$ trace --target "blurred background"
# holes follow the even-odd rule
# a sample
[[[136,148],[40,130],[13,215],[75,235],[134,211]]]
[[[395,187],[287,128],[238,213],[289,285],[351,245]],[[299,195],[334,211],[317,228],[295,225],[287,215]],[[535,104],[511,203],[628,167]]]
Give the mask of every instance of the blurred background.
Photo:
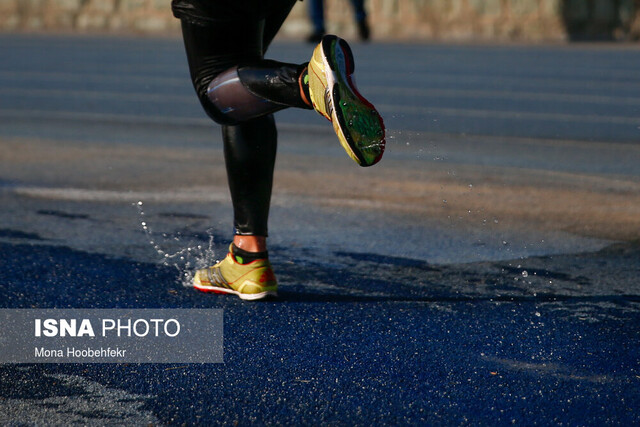
[[[640,1],[636,0],[370,0],[365,3],[374,39],[421,40],[638,40],[640,36]],[[0,31],[122,32],[152,34],[178,34],[179,22],[172,17],[168,0],[0,0]],[[357,33],[353,23],[353,9],[345,6],[348,0],[327,0],[324,5],[328,31],[348,37]],[[305,1],[297,4],[281,32],[281,36],[304,37],[311,29]]]

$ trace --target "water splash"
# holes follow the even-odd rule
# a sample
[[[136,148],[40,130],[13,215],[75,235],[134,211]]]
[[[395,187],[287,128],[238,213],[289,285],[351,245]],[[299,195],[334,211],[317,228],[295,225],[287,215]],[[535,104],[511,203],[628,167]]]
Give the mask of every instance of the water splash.
[[[426,136],[418,132],[393,129],[394,130],[387,129],[386,139],[391,146],[400,147],[412,154],[417,159],[428,159],[433,156],[433,160],[445,160],[435,153],[436,149],[435,143]]]
[[[213,265],[216,261],[214,246],[214,238],[211,230],[206,230],[209,237],[208,244],[189,242],[185,245],[183,241],[183,236],[179,233],[171,239],[173,241],[169,243],[170,236],[165,233],[159,234],[154,232],[149,224],[144,210],[142,201],[137,201],[139,202],[132,204],[137,208],[140,219],[140,223],[141,227],[148,239],[149,244],[151,245],[159,257],[159,264],[177,269],[179,273],[179,282],[186,287],[192,287],[192,281],[194,273],[198,269]],[[174,245],[178,242],[182,248],[176,251],[172,251],[168,248],[170,243]]]

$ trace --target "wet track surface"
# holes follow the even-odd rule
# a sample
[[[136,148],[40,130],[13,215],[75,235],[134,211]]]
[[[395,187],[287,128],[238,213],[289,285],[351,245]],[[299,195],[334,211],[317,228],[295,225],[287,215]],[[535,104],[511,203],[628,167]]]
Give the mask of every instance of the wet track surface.
[[[356,168],[341,150],[324,119],[302,110],[278,113],[280,143],[270,227],[270,252],[280,284],[279,299],[248,304],[232,297],[199,294],[181,284],[195,265],[223,255],[230,235],[230,211],[218,129],[204,117],[192,93],[180,40],[16,36],[2,35],[0,77],[0,303],[3,308],[224,308],[224,365],[124,364],[0,365],[0,419],[1,423],[88,424],[432,424],[637,424],[640,420],[640,149],[640,50],[635,46],[591,45],[535,46],[354,45],[360,90],[379,106],[389,130],[388,150],[381,164],[369,169]],[[310,46],[278,41],[270,56],[281,60],[304,61]]]

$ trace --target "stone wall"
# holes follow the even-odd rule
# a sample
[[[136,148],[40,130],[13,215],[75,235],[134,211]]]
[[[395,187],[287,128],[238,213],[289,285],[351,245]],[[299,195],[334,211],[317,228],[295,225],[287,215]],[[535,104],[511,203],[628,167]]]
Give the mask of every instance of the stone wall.
[[[367,5],[374,38],[383,39],[445,40],[546,40],[585,39],[640,39],[640,0],[368,0]],[[164,34],[173,35],[178,33],[179,23],[170,13],[170,0],[0,0],[0,31],[47,31]],[[327,27],[329,31],[348,37],[356,35],[349,0],[326,0]],[[305,3],[298,2],[282,30],[282,36],[304,37],[310,30]]]
[[[177,32],[179,24],[172,16],[170,10],[170,0],[0,0],[0,29],[4,31],[40,31],[107,32],[129,32],[150,33]]]

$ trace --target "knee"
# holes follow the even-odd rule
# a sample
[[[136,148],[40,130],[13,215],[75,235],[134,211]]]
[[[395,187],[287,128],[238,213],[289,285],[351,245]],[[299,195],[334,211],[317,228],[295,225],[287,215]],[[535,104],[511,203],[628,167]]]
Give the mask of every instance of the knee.
[[[218,85],[217,81],[228,72],[227,68],[219,64],[215,67],[211,66],[207,67],[202,67],[196,70],[192,69],[191,80],[199,101],[207,116],[220,125],[237,125],[239,121],[230,116],[224,107],[214,102],[211,98],[211,87]]]
[[[259,95],[250,89],[242,77],[238,66],[234,66],[218,74],[211,80],[206,88],[200,88],[200,94],[201,100],[210,117],[220,124],[234,124],[247,122],[260,117],[268,115],[281,109],[286,108],[286,104],[281,104]]]
[[[223,111],[215,104],[211,100],[208,94],[208,86],[201,88],[196,88],[197,94],[201,105],[208,117],[218,124],[223,125],[236,125],[240,123],[232,118]]]

